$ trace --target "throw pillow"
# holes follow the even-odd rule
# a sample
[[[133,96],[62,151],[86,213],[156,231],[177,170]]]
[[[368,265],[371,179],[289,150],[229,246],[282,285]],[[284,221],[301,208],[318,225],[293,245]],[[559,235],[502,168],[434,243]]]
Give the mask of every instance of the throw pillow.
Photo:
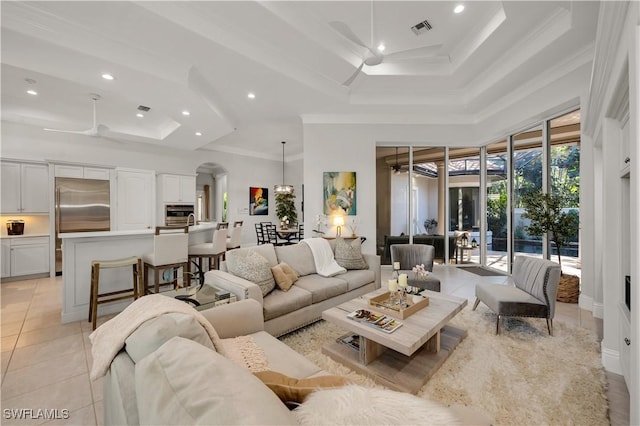
[[[337,388],[349,384],[349,381],[344,377],[329,375],[324,375],[303,379],[298,379],[273,371],[265,371],[253,373],[257,377],[279,397],[285,403],[291,402],[302,403],[313,391],[323,388]]]
[[[338,264],[348,270],[361,269],[367,269],[368,266],[361,253],[361,241],[358,237],[348,244],[342,237],[337,237],[335,245],[335,259]]]
[[[276,284],[280,290],[287,292],[298,279],[298,276],[294,270],[284,262],[281,263],[271,268],[272,273],[275,280]]]
[[[260,288],[263,296],[265,296],[275,288],[275,283],[268,260],[263,256],[251,250],[244,251],[234,250],[227,253],[227,268],[229,273],[257,284]]]
[[[417,425],[421,424],[442,425],[458,425],[462,424],[455,414],[449,409],[435,402],[406,393],[354,385],[350,385],[337,389],[324,389],[313,393],[299,406],[293,412],[297,418],[300,425],[371,425],[375,424],[394,425]]]
[[[179,337],[174,337],[158,349],[140,361],[135,367],[135,388],[140,425],[230,425],[234,424],[255,425],[286,425],[295,424],[295,417],[265,385],[249,372],[218,353],[214,352],[195,342]]]

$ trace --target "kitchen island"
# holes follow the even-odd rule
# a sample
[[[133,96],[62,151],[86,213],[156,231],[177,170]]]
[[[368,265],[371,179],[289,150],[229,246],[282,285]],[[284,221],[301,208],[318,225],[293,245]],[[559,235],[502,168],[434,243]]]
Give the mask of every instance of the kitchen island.
[[[108,260],[136,256],[140,257],[153,251],[154,229],[145,229],[141,230],[65,233],[59,234],[62,241],[63,285],[63,297],[61,321],[65,323],[88,319],[89,307],[91,276],[91,261],[96,260]],[[131,286],[131,268],[119,268],[102,270],[100,277],[100,293],[123,289]],[[211,242],[217,223],[211,222],[189,227],[189,245]],[[98,316],[122,311],[132,300],[123,301],[100,305]]]

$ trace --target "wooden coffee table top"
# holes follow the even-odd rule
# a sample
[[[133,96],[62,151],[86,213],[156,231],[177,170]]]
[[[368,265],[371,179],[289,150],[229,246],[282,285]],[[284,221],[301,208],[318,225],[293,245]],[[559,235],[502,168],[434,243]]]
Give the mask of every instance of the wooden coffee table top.
[[[327,310],[322,313],[322,318],[328,321],[405,355],[410,356],[424,345],[430,338],[436,334],[459,312],[467,305],[467,299],[443,294],[426,290],[420,293],[430,298],[429,305],[405,319],[397,319],[404,324],[392,333],[386,333],[368,325],[347,318],[347,314],[359,309],[364,309],[374,312],[383,313],[369,305],[369,299],[388,291],[385,289],[380,289],[359,297]]]

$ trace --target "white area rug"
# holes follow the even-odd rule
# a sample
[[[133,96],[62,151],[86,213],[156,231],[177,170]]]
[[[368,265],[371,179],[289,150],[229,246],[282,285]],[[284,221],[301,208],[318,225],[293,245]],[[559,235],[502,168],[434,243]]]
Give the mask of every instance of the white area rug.
[[[467,329],[468,335],[444,364],[418,393],[419,397],[440,402],[445,405],[459,404],[481,408],[500,425],[608,425],[608,401],[605,393],[606,381],[596,336],[587,329],[558,322],[554,322],[554,336],[548,336],[544,319],[505,319],[502,325],[501,335],[495,336],[495,315],[481,304],[474,313],[469,305],[452,320],[452,324]],[[329,323],[321,321],[280,339],[328,372],[349,377],[356,383],[373,387],[381,387],[369,379],[354,372],[321,353],[322,345],[343,335],[345,331]]]

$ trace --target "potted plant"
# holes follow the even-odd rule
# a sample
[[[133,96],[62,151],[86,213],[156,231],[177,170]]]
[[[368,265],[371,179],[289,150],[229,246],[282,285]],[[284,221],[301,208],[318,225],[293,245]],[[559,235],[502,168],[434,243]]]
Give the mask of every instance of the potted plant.
[[[532,191],[525,194],[521,200],[525,209],[522,217],[530,219],[531,223],[525,228],[527,233],[531,235],[540,235],[549,234],[556,247],[558,260],[561,270],[561,277],[557,300],[564,302],[577,303],[579,292],[579,277],[562,273],[561,254],[561,249],[568,245],[570,237],[577,235],[579,222],[577,214],[563,211],[563,206],[566,200],[562,194],[545,194],[540,191]]]
[[[437,227],[438,223],[437,219],[433,218],[429,219],[426,219],[423,224],[428,235],[433,233],[433,229]]]
[[[295,195],[291,193],[285,194],[276,194],[275,198],[276,202],[276,214],[282,224],[288,221],[288,223],[297,223],[297,212],[295,206],[294,199],[295,201]]]

